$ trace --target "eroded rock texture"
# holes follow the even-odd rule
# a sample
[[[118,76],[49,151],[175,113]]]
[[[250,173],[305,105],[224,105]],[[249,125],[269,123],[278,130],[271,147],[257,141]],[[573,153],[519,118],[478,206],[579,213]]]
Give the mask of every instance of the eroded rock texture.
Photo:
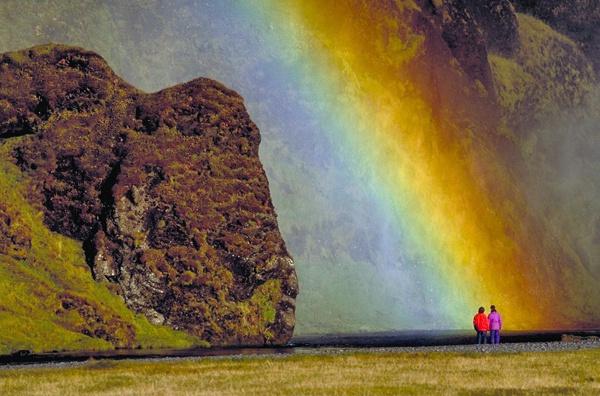
[[[487,60],[489,52],[495,52],[507,56],[511,55],[518,44],[518,24],[512,3],[508,0],[444,0],[430,4],[441,17],[442,36],[453,56],[459,63],[464,71],[474,80],[479,80],[489,93],[493,96],[495,92],[492,73]]]
[[[499,53],[505,56],[510,56],[516,48],[519,40],[518,35],[518,23],[514,7],[509,0],[468,0],[467,6],[481,30],[486,42],[489,51]]]
[[[240,96],[215,81],[199,79],[152,94],[140,92],[120,79],[97,54],[72,47],[50,45],[2,55],[0,61],[0,139],[10,147],[14,162],[22,171],[30,192],[28,199],[43,211],[46,225],[52,230],[82,242],[91,269],[96,280],[110,283],[131,309],[145,315],[155,324],[162,324],[200,336],[214,345],[284,343],[290,339],[294,326],[294,311],[298,285],[293,263],[279,232],[266,176],[258,157],[260,133],[247,114]],[[28,248],[19,241],[14,241],[16,252]]]

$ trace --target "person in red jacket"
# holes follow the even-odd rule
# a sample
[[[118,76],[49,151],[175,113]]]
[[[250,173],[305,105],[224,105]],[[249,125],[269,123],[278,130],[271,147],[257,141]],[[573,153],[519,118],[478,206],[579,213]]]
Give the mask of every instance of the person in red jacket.
[[[474,328],[477,332],[477,344],[487,344],[487,333],[489,329],[489,325],[488,318],[485,314],[485,310],[484,307],[480,307],[477,314],[474,317],[473,322]]]

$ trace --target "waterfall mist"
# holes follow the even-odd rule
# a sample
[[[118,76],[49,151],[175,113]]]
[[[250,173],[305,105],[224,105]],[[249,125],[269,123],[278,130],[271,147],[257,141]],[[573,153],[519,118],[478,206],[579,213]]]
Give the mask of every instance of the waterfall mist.
[[[301,289],[297,302],[297,334],[368,331],[445,326],[439,302],[431,300],[427,268],[418,256],[410,256],[404,240],[384,213],[376,211],[375,193],[367,181],[375,175],[363,174],[360,184],[355,166],[361,166],[345,155],[332,134],[337,125],[323,122],[323,113],[329,110],[319,108],[310,99],[317,94],[332,95],[336,93],[318,93],[307,81],[316,70],[293,71],[303,60],[306,42],[301,35],[289,47],[277,48],[266,43],[275,41],[281,27],[267,18],[248,19],[239,1],[198,2],[189,0],[175,3],[143,2],[96,2],[92,5],[73,1],[63,1],[51,7],[13,1],[6,2],[3,24],[5,32],[0,40],[0,51],[14,50],[50,41],[79,46],[100,53],[122,78],[138,88],[151,92],[201,76],[216,79],[241,94],[252,118],[262,133],[261,158],[268,176],[281,231],[295,260]],[[20,7],[32,8],[27,19],[15,11]]]
[[[600,281],[600,268],[597,264],[600,260],[600,202],[598,198],[600,191],[600,118],[600,91],[597,87],[586,104],[576,109],[568,116],[548,120],[545,125],[534,129],[524,139],[529,147],[526,175],[527,181],[525,185],[530,204],[539,219],[544,219],[548,228],[555,236],[555,242],[563,246],[579,263],[590,277]]]
[[[249,0],[193,1],[77,1],[45,2],[6,0],[0,7],[0,52],[51,42],[82,46],[103,56],[118,75],[139,89],[152,92],[202,76],[215,79],[241,94],[250,115],[261,131],[260,157],[267,174],[281,232],[296,265],[300,286],[296,312],[296,334],[422,329],[471,329],[472,308],[461,305],[480,296],[459,296],[465,283],[453,285],[442,276],[452,276],[453,265],[483,284],[487,263],[495,259],[493,247],[487,247],[486,254],[468,256],[485,238],[468,240],[491,229],[489,239],[510,234],[510,226],[503,223],[502,213],[522,214],[507,201],[504,213],[486,202],[479,208],[487,220],[478,219],[469,205],[487,193],[467,160],[461,163],[465,172],[444,172],[453,159],[463,160],[484,132],[470,118],[472,109],[459,109],[455,115],[452,100],[441,97],[444,93],[473,94],[462,80],[449,81],[438,75],[411,71],[423,85],[411,84],[410,77],[399,76],[401,90],[415,92],[425,86],[432,90],[394,102],[395,92],[380,100],[343,89],[371,83],[373,92],[387,92],[386,82],[373,77],[335,89],[322,83],[326,76],[318,63],[331,60],[318,57],[323,48],[305,27],[286,15],[285,2],[275,2],[270,14],[258,12]],[[526,164],[517,177],[529,199],[532,212],[552,232],[557,242],[594,278],[600,281],[599,212],[600,175],[595,171],[600,163],[598,100],[594,105],[574,117],[550,122],[518,137]],[[419,175],[440,177],[420,191],[407,193],[428,195],[428,206],[405,202],[381,180],[392,180],[370,168],[360,145],[373,136],[368,114],[354,115],[352,99],[371,100],[370,108],[385,114],[386,99],[402,109],[415,130],[408,130],[418,147],[413,153],[435,156],[453,150],[460,153],[440,160],[428,158],[413,166],[436,164]],[[423,50],[424,37],[414,33],[404,40],[386,38],[374,45],[396,69]],[[413,206],[422,211],[443,207],[428,231],[443,234],[456,232],[457,237],[443,240],[430,251],[411,215]],[[521,272],[512,253],[510,236],[492,241],[509,253],[502,257],[518,279]],[[448,140],[431,141],[427,127],[445,123],[443,117],[460,121],[438,134]],[[501,173],[493,173],[495,155],[480,156],[481,175],[489,171],[490,179]],[[440,108],[431,109],[426,101],[415,107],[405,105],[428,95]],[[404,132],[398,124],[400,116],[383,117],[400,136]],[[454,242],[459,245],[456,262],[444,256]],[[399,148],[385,172],[393,172],[403,153]],[[510,191],[510,182],[508,177],[496,183],[500,192]],[[365,140],[356,142],[346,139],[354,127]],[[458,213],[461,220],[447,223],[443,216]],[[431,125],[414,121],[423,116],[433,119]],[[450,54],[440,39],[439,54]],[[385,27],[399,31],[398,20]],[[485,88],[479,82],[477,94],[484,95]],[[340,111],[347,113],[346,123],[341,122]],[[284,42],[278,38],[294,30]],[[393,151],[393,144],[377,149]],[[460,182],[470,182],[465,193]],[[446,68],[459,67],[451,60]],[[349,70],[342,78],[354,77]],[[399,147],[404,137],[395,138]],[[397,182],[397,190],[407,187]]]

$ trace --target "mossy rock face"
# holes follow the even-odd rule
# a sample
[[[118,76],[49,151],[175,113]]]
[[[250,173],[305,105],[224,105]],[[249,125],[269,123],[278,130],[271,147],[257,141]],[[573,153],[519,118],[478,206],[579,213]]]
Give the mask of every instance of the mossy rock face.
[[[567,36],[578,44],[589,59],[593,62],[596,72],[600,71],[600,3],[596,0],[514,0],[513,2],[518,11],[529,14],[543,21],[559,32]]]
[[[108,282],[134,312],[144,314],[153,324],[164,324],[200,337],[214,345],[284,343],[291,338],[294,326],[295,299],[298,288],[293,262],[280,235],[266,177],[258,156],[260,137],[258,129],[248,116],[240,96],[215,81],[199,79],[152,94],[143,93],[121,80],[98,55],[78,48],[55,45],[47,45],[2,55],[0,61],[0,138],[15,165],[21,170],[30,203],[43,211],[45,225],[51,230],[81,242],[92,274],[98,282]],[[16,224],[0,222],[4,242],[0,251],[18,259],[28,252],[27,231]]]
[[[558,118],[567,118],[577,114],[578,108],[587,103],[593,95],[596,79],[592,64],[575,43],[567,37],[556,32],[539,20],[523,14],[517,14],[518,26],[518,46],[511,57],[490,56],[499,102],[507,123],[518,135],[527,138],[533,129],[547,126],[551,128]]]

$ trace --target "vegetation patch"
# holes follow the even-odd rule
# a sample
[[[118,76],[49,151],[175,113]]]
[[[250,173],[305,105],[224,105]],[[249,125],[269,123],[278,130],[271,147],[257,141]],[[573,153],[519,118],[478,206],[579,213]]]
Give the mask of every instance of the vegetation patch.
[[[0,386],[6,396],[31,394],[60,395],[65,393],[90,394],[128,394],[169,395],[173,394],[248,395],[264,394],[287,395],[294,393],[305,395],[401,395],[405,394],[458,395],[501,395],[596,394],[600,389],[600,375],[594,364],[600,355],[598,349],[564,352],[532,352],[515,354],[447,353],[387,353],[369,352],[353,353],[255,357],[242,357],[172,361],[125,362],[89,361],[78,367],[62,368],[24,368],[0,370]]]
[[[99,55],[78,48],[46,44],[0,57],[0,148],[3,160],[0,181],[5,184],[0,199],[0,254],[5,263],[0,281],[12,286],[13,294],[0,297],[0,302],[15,315],[28,316],[62,329],[58,334],[77,334],[79,339],[43,345],[43,331],[38,336],[41,345],[21,335],[6,335],[7,349],[53,350],[68,349],[78,340],[94,340],[93,348],[84,342],[81,349],[98,349],[194,345],[245,344],[282,343],[290,339],[293,329],[294,299],[297,293],[297,282],[288,252],[279,232],[266,177],[258,157],[259,131],[247,114],[240,96],[213,80],[200,79],[150,95],[139,91],[119,79]],[[178,337],[166,327],[188,333]]]

